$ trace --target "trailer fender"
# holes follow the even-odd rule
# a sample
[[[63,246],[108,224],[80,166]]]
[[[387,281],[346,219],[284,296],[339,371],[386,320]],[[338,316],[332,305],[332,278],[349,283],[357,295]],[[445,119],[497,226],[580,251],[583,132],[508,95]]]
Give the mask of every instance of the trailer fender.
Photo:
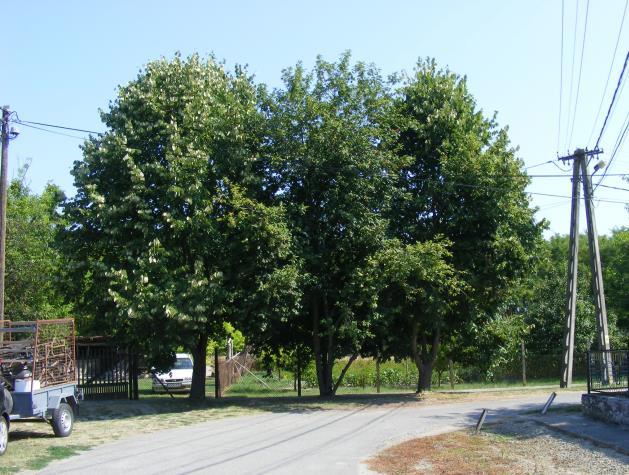
[[[51,412],[59,407],[59,405],[63,397],[59,396],[55,395],[56,396],[51,396],[48,398],[47,407],[47,411]]]
[[[77,398],[75,394],[67,396],[66,397],[62,399],[69,404],[72,408],[75,416],[76,418],[79,414],[79,403]]]
[[[78,412],[79,406],[77,399],[74,395],[55,395],[48,398],[47,416],[50,418],[55,410],[58,409],[61,402],[65,402],[71,406],[75,415],[78,416]]]

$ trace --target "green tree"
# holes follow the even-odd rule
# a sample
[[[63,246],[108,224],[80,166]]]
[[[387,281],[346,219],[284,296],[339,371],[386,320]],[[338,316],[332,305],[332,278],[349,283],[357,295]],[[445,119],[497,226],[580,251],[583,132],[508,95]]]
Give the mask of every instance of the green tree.
[[[320,394],[327,397],[334,394],[347,369],[358,355],[369,328],[369,322],[374,313],[362,305],[356,294],[364,277],[360,271],[367,259],[383,246],[387,226],[381,211],[387,206],[390,187],[389,171],[396,158],[383,146],[387,139],[383,125],[390,103],[387,87],[374,67],[359,63],[352,65],[347,52],[334,64],[319,58],[312,72],[307,72],[300,64],[283,72],[284,87],[275,91],[266,111],[270,121],[269,150],[277,179],[275,196],[286,208],[294,238],[295,252],[299,256],[303,271],[300,323],[301,333],[309,336],[315,362]],[[334,381],[332,372],[335,358],[345,355],[351,355],[339,378]]]
[[[20,170],[18,178],[12,181],[8,189],[5,294],[5,318],[15,321],[64,317],[70,313],[71,307],[64,302],[58,286],[58,278],[63,272],[63,266],[60,255],[53,246],[56,229],[64,222],[57,211],[64,198],[62,191],[56,185],[48,184],[40,195],[31,192],[26,183],[27,166]]]
[[[624,347],[629,346],[629,294],[627,290],[629,287],[629,228],[621,228],[613,231],[611,237],[602,237],[600,243],[602,265],[603,269],[606,300],[608,311],[614,313],[617,317],[618,328],[624,332],[624,342],[620,343]]]
[[[423,361],[430,358],[434,361],[439,350],[439,344],[428,345],[426,341],[421,339],[427,328],[434,328],[435,334],[440,335],[443,321],[451,315],[451,305],[465,288],[464,282],[450,263],[451,257],[448,241],[440,240],[403,244],[396,238],[388,241],[384,249],[377,253],[371,261],[370,273],[376,284],[367,290],[377,296],[377,306],[380,319],[375,322],[374,337],[371,352],[375,358],[404,357],[409,356],[409,344],[408,337],[410,336],[410,355],[419,369]],[[431,377],[431,372],[421,371],[417,391],[429,385],[423,378]]]
[[[446,70],[439,70],[434,61],[420,61],[414,73],[398,91],[393,123],[399,134],[397,153],[409,159],[398,175],[400,191],[392,207],[391,220],[392,234],[407,244],[428,242],[440,236],[450,241],[451,264],[464,281],[466,289],[452,304],[447,314],[427,310],[416,341],[427,350],[421,352],[421,389],[429,389],[433,362],[442,337],[492,313],[502,300],[512,281],[534,262],[534,251],[541,239],[542,223],[536,223],[524,190],[529,181],[521,169],[521,165],[509,143],[506,129],[500,129],[494,119],[487,119],[477,107],[464,79]]]
[[[205,369],[208,338],[224,335],[223,323],[228,320],[238,328],[261,313],[275,310],[258,306],[270,297],[260,296],[282,291],[292,273],[285,270],[291,266],[290,239],[282,208],[266,206],[256,199],[261,181],[259,155],[262,133],[262,118],[257,108],[258,94],[250,79],[241,68],[230,74],[212,58],[205,60],[195,56],[150,62],[135,80],[120,89],[117,98],[102,116],[109,132],[84,144],[84,159],[75,164],[73,171],[78,194],[64,206],[69,223],[61,238],[75,278],[70,291],[79,297],[77,304],[84,314],[92,315],[92,327],[107,330],[141,348],[155,365],[165,365],[179,345],[189,350],[194,358],[191,398],[200,399],[205,396]]]

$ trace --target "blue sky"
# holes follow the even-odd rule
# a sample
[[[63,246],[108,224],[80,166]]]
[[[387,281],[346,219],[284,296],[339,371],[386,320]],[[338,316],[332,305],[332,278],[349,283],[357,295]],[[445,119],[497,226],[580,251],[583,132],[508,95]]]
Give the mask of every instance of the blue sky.
[[[398,1],[330,1],[304,2],[243,0],[239,2],[118,0],[81,2],[32,0],[28,2],[5,2],[2,8],[5,43],[1,57],[0,102],[10,105],[22,119],[99,131],[103,130],[98,111],[115,98],[117,86],[133,80],[146,62],[163,56],[171,57],[175,52],[213,54],[231,64],[246,64],[259,81],[278,87],[282,69],[301,61],[310,66],[318,54],[333,61],[345,50],[351,50],[355,59],[374,63],[386,74],[402,70],[411,71],[418,57],[434,57],[439,64],[468,77],[468,84],[479,105],[488,115],[497,110],[499,124],[509,126],[511,140],[527,167],[551,160],[575,148],[594,145],[629,47],[629,11],[622,32],[605,98],[602,94],[609,71],[626,0],[564,0],[563,113],[558,151],[562,10],[561,0],[495,1],[486,0]],[[51,180],[72,196],[74,192],[70,170],[74,161],[81,159],[80,140],[21,126],[21,135],[10,144],[10,176],[15,176],[18,165],[30,161],[28,179],[33,190],[39,191]],[[599,233],[608,233],[615,227],[629,225],[629,215],[623,203],[629,202],[629,191],[599,187],[595,196],[620,203],[596,202]],[[550,219],[550,233],[568,233],[570,199],[533,194],[532,204],[539,207],[538,217]],[[629,114],[629,91],[622,90],[601,143],[606,162]],[[570,178],[534,178],[528,191],[565,196],[570,194]],[[629,173],[629,144],[618,151],[609,169],[610,174]],[[588,21],[578,101],[576,95],[586,8]],[[527,170],[531,174],[564,174],[551,163]],[[621,177],[607,176],[602,184],[629,189]],[[572,63],[577,18],[575,59]]]

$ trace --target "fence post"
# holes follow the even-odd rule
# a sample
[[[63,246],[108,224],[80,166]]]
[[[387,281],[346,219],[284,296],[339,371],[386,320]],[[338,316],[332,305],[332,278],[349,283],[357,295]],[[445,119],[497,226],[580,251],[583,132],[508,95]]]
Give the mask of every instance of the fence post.
[[[133,363],[134,367],[133,380],[133,399],[138,401],[139,397],[139,356],[135,351],[133,354]]]
[[[220,380],[219,357],[219,353],[218,346],[215,347],[214,358],[214,363],[215,369],[214,373],[215,379],[215,398],[217,399],[221,397],[220,386]]]
[[[449,378],[450,382],[450,386],[451,390],[454,390],[454,383],[455,385],[454,378],[454,374],[453,361],[450,357],[448,360]]]
[[[522,369],[522,382],[525,387],[527,385],[526,372],[526,355],[525,344],[523,340],[521,342],[521,349]]]
[[[299,356],[297,358],[297,393],[298,397],[302,397],[301,373],[301,362]]]
[[[591,366],[590,368],[591,362],[591,353],[589,348],[587,351],[587,390],[589,395],[591,392]]]

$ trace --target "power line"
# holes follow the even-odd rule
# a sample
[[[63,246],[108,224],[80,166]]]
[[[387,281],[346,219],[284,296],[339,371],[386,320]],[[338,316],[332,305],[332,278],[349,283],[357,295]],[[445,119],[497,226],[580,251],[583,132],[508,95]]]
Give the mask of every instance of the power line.
[[[565,0],[562,0],[561,7],[561,32],[560,65],[560,77],[559,100],[558,129],[557,140],[557,154],[559,154],[561,131],[562,108],[563,88],[563,68],[564,46],[564,22]]]
[[[575,16],[575,20],[573,40],[572,59],[571,71],[570,88],[569,96],[568,101],[568,118],[567,120],[568,128],[571,122],[572,108],[571,110],[572,102],[572,96],[574,80],[574,70],[577,41],[578,18],[579,6],[579,0],[577,0]],[[568,141],[568,130],[566,132],[566,141],[567,149],[571,148],[570,147],[570,143]]]
[[[618,137],[608,165],[606,166],[600,179],[594,188],[594,192],[598,188],[607,175],[608,170],[609,170],[615,158],[623,143],[627,133],[629,129],[629,112],[626,117],[624,127]]]
[[[549,160],[540,163],[529,166],[524,168],[524,170],[528,170],[529,169],[538,167],[547,164],[552,163],[555,161],[553,160]]]
[[[587,28],[589,11],[589,0],[588,0],[586,6],[586,10],[582,43],[581,55],[580,60],[579,70],[575,103],[569,141],[569,149],[572,140],[577,113],[581,79],[583,62],[586,39]]]
[[[526,175],[527,177],[532,178],[572,178],[572,174],[538,174],[534,175]],[[613,174],[608,174],[608,176],[622,177],[629,176],[629,173],[617,173]],[[589,174],[590,177],[594,176],[594,174]],[[519,176],[517,175],[511,175],[514,176]]]
[[[465,188],[477,188],[494,191],[504,191],[504,188],[489,186],[473,184],[455,183],[447,183],[447,182],[443,184],[449,184],[453,186]],[[554,194],[537,192],[524,191],[525,194],[569,199],[573,198],[570,196]],[[629,205],[629,202],[624,201],[620,201],[603,198],[592,198],[599,202],[605,203],[620,204]],[[585,200],[585,197],[580,197],[580,199]]]
[[[51,124],[36,122],[30,121],[26,121],[18,119],[17,122],[24,125],[29,124],[60,129],[70,130],[72,131],[81,132],[99,135],[103,135],[103,133],[90,130],[76,128]]]
[[[628,51],[625,59],[624,64],[622,69],[608,110],[602,127],[595,145],[594,149],[597,149],[606,127],[611,111],[616,99],[618,91],[622,83],[625,70],[626,70],[627,64],[629,60],[629,51]]]
[[[26,127],[34,129],[53,134],[63,136],[80,140],[87,140],[87,138],[64,133],[38,127],[21,122],[16,122],[25,127]]]
[[[621,21],[612,59],[608,73],[607,79],[605,85],[603,92],[591,131],[591,133],[588,139],[588,144],[591,142],[602,107],[613,69],[618,47],[622,32],[627,9],[629,5],[629,0],[626,0]]]
[[[617,190],[624,191],[629,191],[629,188],[618,187],[614,186],[607,185],[603,185],[599,183],[597,186],[599,186],[605,188]]]

